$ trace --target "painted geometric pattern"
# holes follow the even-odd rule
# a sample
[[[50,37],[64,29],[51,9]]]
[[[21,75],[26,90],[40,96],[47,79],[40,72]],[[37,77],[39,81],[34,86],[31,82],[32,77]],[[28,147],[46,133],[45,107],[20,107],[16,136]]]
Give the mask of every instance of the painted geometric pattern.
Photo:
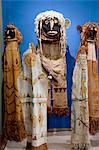
[[[27,133],[27,138],[28,142],[32,142],[32,146],[37,147],[43,144],[47,143],[47,97],[48,93],[47,88],[47,82],[45,74],[42,72],[42,68],[40,60],[40,56],[39,54],[35,55],[31,49],[31,47],[29,47],[29,49],[24,53],[23,58],[23,71],[18,80],[19,84],[20,93],[23,99],[23,108],[25,125]],[[31,58],[34,56],[34,59]]]
[[[88,101],[88,73],[87,66],[86,53],[82,53],[84,54],[80,54],[78,59],[75,65],[75,67],[73,76],[73,80],[72,97],[73,101],[72,102],[72,113],[71,117],[72,117],[71,123],[72,127],[72,132],[71,139],[72,149],[76,150],[81,149],[81,150],[85,150],[89,149],[90,145],[89,132],[89,118]]]

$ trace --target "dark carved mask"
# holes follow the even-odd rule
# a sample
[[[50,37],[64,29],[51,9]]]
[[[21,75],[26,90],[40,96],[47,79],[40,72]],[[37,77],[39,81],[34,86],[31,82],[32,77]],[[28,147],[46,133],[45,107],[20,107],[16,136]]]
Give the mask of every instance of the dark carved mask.
[[[43,20],[42,25],[42,34],[44,38],[44,36],[49,39],[55,39],[53,40],[58,39],[56,40],[60,39],[60,34],[61,36],[60,31],[60,29],[61,25],[60,25],[58,20],[55,16],[54,18],[45,18],[47,19]]]
[[[11,27],[13,28],[7,27],[5,33],[5,39],[14,39],[15,37],[15,28]]]
[[[97,46],[99,46],[99,26],[96,24],[92,22],[90,22],[85,24],[81,27],[80,25],[77,26],[77,30],[79,30],[81,35],[81,45],[83,45],[88,41],[95,41]]]
[[[44,20],[42,24],[42,30],[43,34],[48,38],[52,38],[50,39],[55,38],[59,38],[60,36],[60,30],[61,24],[60,26],[59,22],[57,18],[51,19],[53,18],[48,18]]]
[[[6,27],[4,34],[5,43],[8,41],[13,41],[17,40],[17,41],[19,45],[22,41],[22,36],[19,30],[18,31],[18,27],[17,29],[13,24],[8,24]]]
[[[86,34],[88,40],[95,40],[96,38],[97,30],[95,26],[91,25],[89,26],[88,26]]]

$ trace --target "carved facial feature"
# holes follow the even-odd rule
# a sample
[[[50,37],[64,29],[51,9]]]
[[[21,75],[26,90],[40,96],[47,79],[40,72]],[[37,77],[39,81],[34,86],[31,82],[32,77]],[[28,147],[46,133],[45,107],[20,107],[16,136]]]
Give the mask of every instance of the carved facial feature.
[[[55,16],[54,18],[45,18],[47,19],[43,20],[42,25],[42,32],[44,36],[50,38],[55,38],[53,37],[58,38],[60,37],[60,29],[61,25],[60,25],[58,20]]]
[[[96,40],[97,34],[97,26],[93,23],[87,23],[89,24],[85,24],[82,28],[80,25],[77,26],[77,30],[81,31],[79,32],[84,36],[80,36],[83,38],[80,40],[84,41],[81,43],[83,43],[87,40]],[[82,34],[82,33],[83,33],[84,34]]]
[[[87,30],[86,35],[88,40],[95,40],[96,38],[97,30],[95,26],[91,25],[87,27]]]
[[[8,41],[13,41],[17,40],[17,41],[19,45],[22,41],[22,36],[19,30],[18,31],[18,27],[17,29],[13,24],[8,24],[6,28],[4,33],[5,43]]]
[[[57,50],[56,45],[57,43],[57,46],[60,50],[61,54],[64,55],[66,50],[66,30],[70,25],[71,24],[69,19],[65,19],[63,15],[60,13],[52,10],[50,11],[41,12],[40,15],[39,13],[35,19],[35,31],[38,39],[39,45],[39,46],[42,52],[42,47],[44,50],[44,46],[47,45],[53,46],[54,45]],[[49,46],[48,47],[49,49]],[[54,53],[53,54],[54,56]]]
[[[81,35],[81,45],[86,45],[88,41],[94,41],[96,44],[98,48],[99,46],[99,25],[96,25],[98,24],[91,22],[89,22],[85,24],[81,27],[80,25],[77,26],[77,30],[79,30]]]
[[[8,39],[14,39],[15,37],[15,28],[11,27],[13,28],[10,28],[8,27],[5,32],[5,38]]]

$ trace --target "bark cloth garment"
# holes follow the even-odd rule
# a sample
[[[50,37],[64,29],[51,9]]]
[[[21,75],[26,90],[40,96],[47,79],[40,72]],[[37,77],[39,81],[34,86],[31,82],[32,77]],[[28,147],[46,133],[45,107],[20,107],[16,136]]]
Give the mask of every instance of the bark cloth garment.
[[[29,44],[29,48],[23,55],[22,63],[23,65],[23,71],[18,80],[19,80],[19,85],[20,93],[22,97],[23,101],[23,106],[24,118],[25,126],[27,134],[27,149],[40,150],[47,150],[47,102],[48,92],[47,87],[48,85],[47,80],[47,76],[43,73],[41,63],[40,55],[38,52],[36,55],[36,50],[33,45],[34,44]]]
[[[38,14],[38,15],[35,20],[36,30],[37,37],[38,41],[38,51],[40,51],[42,67],[43,67],[43,71],[48,77],[48,114],[52,114],[52,113],[58,116],[67,116],[68,112],[67,93],[66,71],[66,60],[65,56],[66,48],[66,28],[70,25],[70,21],[65,19],[62,14],[59,13],[54,11],[48,11]],[[52,83],[52,87],[51,85]]]
[[[19,75],[21,72],[21,65],[20,58],[19,45],[22,39],[21,33],[19,31],[16,27],[10,24],[8,24],[6,29],[5,32],[5,46],[3,63],[4,67],[4,92],[5,110],[4,128],[4,134],[6,139],[11,141],[13,140],[18,142],[23,140],[25,137],[25,128],[23,120],[22,105],[21,100],[18,89],[17,79]]]
[[[86,150],[90,149],[90,145],[89,130],[91,134],[95,134],[95,133],[99,127],[99,90],[98,71],[97,63],[96,50],[96,43],[99,37],[97,37],[99,31],[99,27],[96,24],[92,23],[88,23],[83,26],[80,31],[81,33],[81,45],[79,49],[78,50],[76,58],[75,66],[73,74],[73,78],[72,97],[73,100],[72,105],[72,121],[71,125],[72,125],[71,145],[72,149],[79,150]]]

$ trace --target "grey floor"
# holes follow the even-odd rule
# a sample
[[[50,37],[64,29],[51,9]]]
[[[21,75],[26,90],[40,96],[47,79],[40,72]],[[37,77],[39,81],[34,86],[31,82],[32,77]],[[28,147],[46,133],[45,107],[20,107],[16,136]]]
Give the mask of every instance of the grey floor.
[[[62,131],[60,132],[48,132],[48,150],[70,150],[70,144],[71,132],[69,131]],[[5,149],[6,150],[25,150],[26,144],[26,140],[22,141],[24,142],[19,143],[13,142],[9,142],[9,140]],[[99,150],[99,132],[94,136],[90,136],[91,142],[91,150]]]

